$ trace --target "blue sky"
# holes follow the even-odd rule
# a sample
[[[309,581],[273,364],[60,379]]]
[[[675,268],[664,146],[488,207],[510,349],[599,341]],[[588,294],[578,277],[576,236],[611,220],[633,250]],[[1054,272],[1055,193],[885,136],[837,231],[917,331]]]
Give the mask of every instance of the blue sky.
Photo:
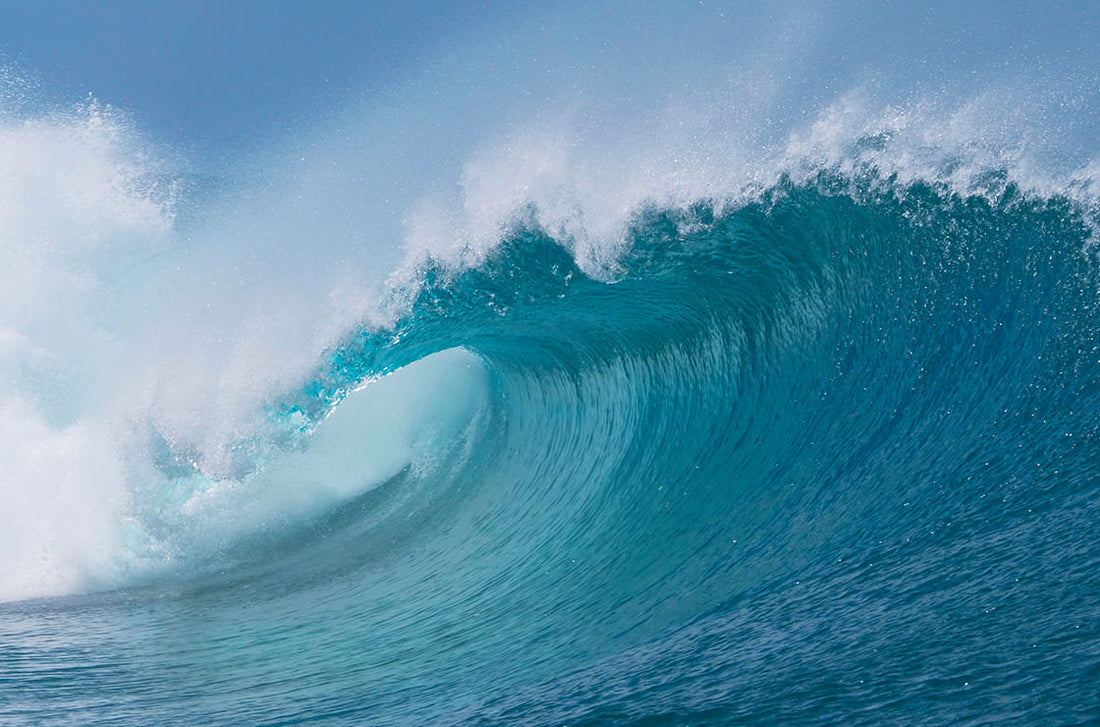
[[[0,0],[0,63],[40,83],[39,99],[71,102],[89,95],[133,114],[142,130],[194,157],[262,147],[274,139],[321,124],[350,100],[369,99],[377,90],[399,88],[450,35],[468,44],[494,43],[490,33],[467,33],[490,18],[574,13],[577,33],[560,32],[547,56],[562,84],[576,82],[571,68],[577,54],[603,62],[597,41],[620,31],[608,14],[621,25],[648,14],[675,28],[678,17],[716,2],[655,3],[645,2],[601,3],[542,2],[537,10],[500,0],[457,2],[411,0],[402,3],[235,0],[44,0],[17,2]],[[993,87],[1010,77],[1035,77],[1040,88],[1057,78],[1071,97],[1089,96],[1088,107],[1100,92],[1093,80],[1100,74],[1096,48],[1100,40],[1100,2],[1080,0],[1039,5],[1021,0],[928,6],[882,0],[874,2],[808,3],[780,0],[767,3],[725,3],[734,28],[750,27],[753,14],[771,15],[778,23],[804,10],[823,31],[802,33],[809,39],[824,39],[816,50],[805,49],[805,67],[787,89],[805,88],[825,97],[843,90],[840,86],[872,79],[883,66],[892,68],[892,79],[882,85],[931,92],[951,83]],[[623,55],[625,74],[651,51],[662,55],[661,21],[632,36],[646,47]],[[1090,133],[1079,132],[1078,146],[1093,152]],[[674,38],[676,47],[691,46],[691,36]],[[1087,113],[1072,112],[1073,122],[1081,126]],[[821,101],[802,94],[795,103]],[[641,74],[661,71],[659,61]],[[470,66],[474,75],[487,69]]]
[[[261,0],[190,0],[181,3],[140,0],[38,0],[0,5],[0,61],[38,80],[51,94],[69,100],[92,94],[101,101],[134,113],[140,125],[167,142],[188,145],[234,145],[308,124],[325,108],[392,78],[450,33],[480,17],[502,13],[504,3],[493,0],[454,4],[417,0],[399,3],[377,3],[343,0],[320,2],[265,2]]]

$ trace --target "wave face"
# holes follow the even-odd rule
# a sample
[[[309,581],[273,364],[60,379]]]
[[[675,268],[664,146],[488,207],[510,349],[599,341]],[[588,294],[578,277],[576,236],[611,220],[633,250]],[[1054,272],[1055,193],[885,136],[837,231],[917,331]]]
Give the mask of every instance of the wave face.
[[[777,15],[568,6],[452,38],[419,75],[263,157],[196,171],[151,143],[123,113],[94,101],[47,114],[7,71],[0,79],[0,448],[0,724],[946,724],[1100,722],[1100,336],[1096,127],[1099,85],[1071,52],[1028,67],[1038,78],[997,77],[993,90],[958,85],[926,98],[910,63],[858,56],[904,40],[889,35],[828,61],[810,42],[850,15],[882,25],[852,5],[834,21],[793,4]],[[847,66],[882,69],[885,92],[867,91]],[[1059,29],[1074,40],[1090,35],[1084,22]],[[977,42],[953,61],[994,52]]]

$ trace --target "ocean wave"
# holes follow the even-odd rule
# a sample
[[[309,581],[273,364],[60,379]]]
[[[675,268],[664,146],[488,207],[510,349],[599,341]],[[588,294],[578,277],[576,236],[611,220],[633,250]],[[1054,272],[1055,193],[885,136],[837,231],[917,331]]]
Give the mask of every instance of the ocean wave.
[[[129,115],[94,100],[50,108],[9,70],[0,74],[0,436],[0,720],[35,722],[370,723],[877,723],[1095,720],[1097,551],[1100,381],[1095,134],[1096,79],[1072,51],[1044,66],[930,86],[923,76],[960,58],[926,53],[921,73],[903,56],[844,55],[823,10],[739,12],[708,4],[687,11],[568,6],[494,21],[475,39],[458,32],[404,78],[252,156],[195,168],[152,140]],[[858,13],[852,27],[884,29],[880,18]]]

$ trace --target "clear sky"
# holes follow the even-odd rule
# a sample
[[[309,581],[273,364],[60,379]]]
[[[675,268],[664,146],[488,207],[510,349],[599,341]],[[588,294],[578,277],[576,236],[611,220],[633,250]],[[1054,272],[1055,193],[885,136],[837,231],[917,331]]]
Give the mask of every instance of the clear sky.
[[[0,61],[40,81],[49,94],[68,100],[92,94],[98,99],[134,114],[143,127],[169,143],[204,146],[248,144],[249,138],[280,132],[314,120],[308,116],[376,83],[384,83],[449,33],[482,17],[507,11],[499,0],[447,4],[429,0],[383,3],[342,0],[272,2],[263,0],[188,0],[182,3],[159,0],[37,0],[30,2],[0,1]]]
[[[371,2],[348,0],[34,0],[0,0],[0,63],[40,81],[48,94],[67,102],[93,94],[97,99],[135,114],[141,127],[173,145],[225,148],[239,146],[317,122],[334,105],[384,84],[400,83],[401,70],[412,69],[447,36],[474,27],[484,19],[531,13],[532,3],[516,4],[502,0]],[[824,67],[840,59],[854,69],[890,60],[927,80],[975,74],[1047,73],[1046,65],[1061,66],[1062,75],[1097,74],[1100,3],[1090,0],[1038,4],[1016,0],[946,4],[931,9],[923,4],[855,1],[836,3],[726,3],[741,17],[767,6],[782,17],[781,7],[819,10],[821,22],[855,30],[838,32],[815,63]],[[676,3],[623,3],[618,18],[679,13]],[[580,31],[597,35],[616,33],[616,28],[601,24],[598,9]],[[580,4],[553,1],[540,3],[542,10]]]

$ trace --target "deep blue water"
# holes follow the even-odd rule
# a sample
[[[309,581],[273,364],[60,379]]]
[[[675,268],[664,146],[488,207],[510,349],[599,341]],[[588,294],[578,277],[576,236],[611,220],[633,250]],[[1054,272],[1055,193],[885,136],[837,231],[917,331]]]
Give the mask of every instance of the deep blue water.
[[[937,184],[824,173],[804,182],[784,180],[742,205],[644,209],[629,228],[629,248],[605,276],[586,275],[566,248],[535,224],[517,223],[484,261],[458,271],[426,263],[409,293],[412,302],[391,325],[354,330],[326,355],[309,382],[271,402],[267,415],[280,435],[238,444],[244,481],[282,467],[306,479],[294,459],[314,447],[355,464],[356,433],[400,409],[369,392],[392,380],[399,400],[411,389],[431,391],[429,426],[417,429],[409,455],[377,486],[325,506],[273,513],[242,535],[191,553],[185,568],[118,590],[0,605],[0,720],[7,724],[718,724],[745,723],[881,724],[1081,724],[1100,720],[1100,498],[1100,321],[1095,298],[1100,281],[1087,209],[1066,197],[1025,194],[1009,183],[966,197]],[[198,474],[187,453],[162,442],[145,521],[173,487],[200,494],[217,483]],[[187,553],[189,544],[163,522],[163,546]],[[335,468],[326,477],[361,478]]]

